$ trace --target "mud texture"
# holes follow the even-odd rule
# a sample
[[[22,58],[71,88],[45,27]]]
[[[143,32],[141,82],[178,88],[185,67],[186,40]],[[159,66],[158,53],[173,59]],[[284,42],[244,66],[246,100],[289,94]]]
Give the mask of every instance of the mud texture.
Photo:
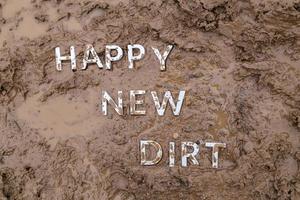
[[[300,200],[300,32],[300,1],[284,0],[263,1],[257,0],[165,0],[129,1],[107,0],[0,0],[0,130],[0,199],[51,200],[111,199],[115,200],[128,199],[212,199],[259,199]],[[111,110],[108,116],[103,116],[100,107],[102,89],[116,95],[118,89],[128,94],[131,89],[155,90],[161,93],[168,90],[176,94],[180,89],[188,91],[181,115],[175,118],[169,109],[164,117],[157,116],[150,95],[146,95],[147,116],[137,117],[128,115],[121,117]],[[99,69],[92,65],[85,71],[72,72],[67,63],[61,72],[55,71],[54,48],[59,45],[66,54],[71,44],[75,46],[78,58],[82,58],[84,48],[90,42],[103,59],[105,44],[117,44],[124,48],[129,44],[138,43],[147,47],[146,58],[136,63],[135,69],[129,71],[126,56],[120,62],[114,63],[112,71]],[[180,167],[178,150],[181,141],[201,141],[225,142],[228,147],[220,152],[220,166],[218,170],[211,168],[211,150],[201,147],[200,166]],[[162,143],[164,150],[164,157],[157,167],[140,167],[138,145],[141,139],[152,139]],[[168,61],[166,72],[160,72],[159,64],[151,50],[151,46],[163,49],[169,44],[176,45]],[[176,161],[174,169],[168,167],[166,150],[170,141],[176,141]],[[129,97],[125,94],[125,101],[127,106]]]

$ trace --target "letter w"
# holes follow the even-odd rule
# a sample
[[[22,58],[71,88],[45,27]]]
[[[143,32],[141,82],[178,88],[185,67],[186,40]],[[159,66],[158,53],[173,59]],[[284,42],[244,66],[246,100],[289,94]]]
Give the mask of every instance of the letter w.
[[[179,93],[178,100],[176,106],[175,105],[172,95],[170,91],[166,91],[166,92],[163,98],[162,104],[160,104],[157,94],[155,91],[151,91],[151,92],[156,109],[159,116],[163,116],[164,115],[167,104],[169,101],[173,114],[175,115],[179,115],[181,110],[182,105],[184,100],[185,95],[185,91],[180,91]]]

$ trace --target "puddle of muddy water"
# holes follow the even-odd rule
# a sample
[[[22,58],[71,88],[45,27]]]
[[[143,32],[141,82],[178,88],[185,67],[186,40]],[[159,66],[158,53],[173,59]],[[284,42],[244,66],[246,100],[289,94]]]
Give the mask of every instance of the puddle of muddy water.
[[[56,8],[50,5],[47,6],[47,11],[46,11],[49,17],[49,20],[53,22],[55,22],[57,20],[59,16]]]
[[[82,29],[82,27],[79,21],[73,17],[70,17],[70,19],[66,21],[63,22],[63,26],[64,30],[72,32],[79,31],[83,30]]]
[[[48,26],[47,24],[43,24],[39,23],[35,20],[34,15],[30,10],[26,10],[28,11],[22,11],[18,17],[19,18],[20,16],[20,21],[18,22],[18,26],[12,23],[8,23],[4,25],[0,28],[1,29],[0,34],[0,46],[4,45],[4,40],[8,42],[16,39],[20,39],[21,37],[25,37],[30,39],[34,39],[45,34],[47,32]]]
[[[0,29],[0,46],[2,47],[5,41],[9,42],[25,37],[31,39],[35,39],[41,36],[46,34],[51,24],[57,21],[59,17],[59,14],[57,8],[49,2],[46,2],[43,12],[48,15],[48,22],[43,23],[39,23],[35,18],[36,10],[32,6],[31,0],[7,0],[3,5],[2,11],[2,15],[7,21]],[[70,32],[75,32],[82,31],[82,26],[81,22],[74,17],[70,17],[69,19],[64,19],[60,22],[64,30]],[[88,23],[91,19],[95,17],[101,16],[105,13],[102,9],[94,9],[82,23]],[[14,23],[10,20],[16,19]]]
[[[31,0],[7,0],[4,5],[3,7],[2,14],[4,18],[10,18],[15,16],[17,12],[22,11],[20,10],[30,8],[31,4]]]
[[[66,138],[74,136],[83,135],[87,135],[100,128],[101,124],[105,122],[100,112],[96,107],[97,107],[96,97],[98,96],[95,91],[90,91],[83,97],[73,97],[70,95],[64,95],[53,98],[45,102],[40,102],[40,93],[28,99],[16,110],[16,114],[19,120],[23,122],[31,128],[37,129],[39,133],[47,138],[55,137],[58,138]]]
[[[48,26],[46,24],[42,24],[38,23],[37,22],[32,14],[28,12],[26,12],[22,14],[22,16],[23,20],[20,23],[18,28],[14,32],[17,38],[26,37],[30,39],[33,39],[45,34],[47,31]]]

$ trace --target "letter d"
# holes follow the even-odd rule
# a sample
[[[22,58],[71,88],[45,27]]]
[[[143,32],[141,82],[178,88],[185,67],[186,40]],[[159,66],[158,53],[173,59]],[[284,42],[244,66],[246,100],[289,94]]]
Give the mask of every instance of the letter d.
[[[154,141],[150,140],[141,140],[140,143],[141,161],[141,165],[145,166],[149,166],[158,164],[162,158],[162,149],[160,144]],[[146,157],[146,145],[151,145],[155,148],[156,152],[156,154],[155,158],[151,160],[147,160]]]

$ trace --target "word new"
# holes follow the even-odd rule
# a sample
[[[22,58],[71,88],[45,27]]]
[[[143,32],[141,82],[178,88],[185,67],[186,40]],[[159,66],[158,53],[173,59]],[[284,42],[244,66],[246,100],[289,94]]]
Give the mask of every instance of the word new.
[[[159,98],[156,91],[151,91],[151,93],[155,107],[159,116],[163,116],[164,115],[167,105],[168,101],[171,107],[171,108],[174,115],[177,116],[180,114],[181,109],[184,99],[185,95],[185,91],[179,91],[178,99],[176,105],[170,91],[166,91],[162,101],[162,103],[160,103]],[[145,95],[146,91],[144,90],[130,90],[129,94],[130,104],[130,114],[133,115],[144,115],[146,114],[146,110],[140,108],[143,107],[144,101],[142,96]],[[108,103],[110,104],[119,115],[124,115],[123,98],[122,99],[123,93],[122,91],[118,91],[118,103],[116,103],[110,95],[106,91],[102,91],[102,111],[104,115],[107,115],[107,107]],[[138,110],[138,106],[140,107]]]
[[[120,46],[116,45],[106,45],[105,50],[105,58],[102,60],[105,60],[105,68],[109,70],[112,69],[112,62],[115,62],[121,60],[124,54],[124,50]],[[102,62],[92,44],[87,44],[84,53],[82,64],[82,70],[86,70],[89,64],[96,64],[100,69],[104,68],[103,62]],[[62,71],[62,61],[71,61],[71,70],[76,70],[77,66],[75,48],[74,46],[70,46],[70,55],[62,56],[61,54],[60,47],[55,47],[56,68],[58,71]],[[145,49],[142,45],[138,44],[127,45],[127,51],[128,49],[127,55],[129,64],[128,67],[130,69],[134,68],[134,62],[142,59],[145,55]],[[151,47],[160,64],[160,70],[165,72],[166,68],[166,61],[169,55],[173,48],[173,45],[168,45],[164,53],[160,53],[160,52],[157,48]]]
[[[148,166],[157,165],[161,160],[163,156],[163,151],[161,146],[158,142],[151,140],[141,140],[140,143],[140,151],[141,165],[144,166]],[[187,167],[188,165],[188,160],[194,165],[199,165],[199,162],[196,157],[198,154],[200,150],[200,146],[196,143],[192,142],[181,142],[181,163],[182,167]],[[204,142],[206,143],[202,143],[208,148],[212,148],[212,168],[218,168],[219,164],[219,159],[218,161],[219,153],[219,148],[226,148],[226,144],[224,143],[212,142]],[[174,168],[175,164],[175,142],[169,142],[169,166]],[[146,152],[150,150],[151,148],[155,150],[155,153],[148,153],[148,157]],[[148,158],[151,157],[153,158]]]

